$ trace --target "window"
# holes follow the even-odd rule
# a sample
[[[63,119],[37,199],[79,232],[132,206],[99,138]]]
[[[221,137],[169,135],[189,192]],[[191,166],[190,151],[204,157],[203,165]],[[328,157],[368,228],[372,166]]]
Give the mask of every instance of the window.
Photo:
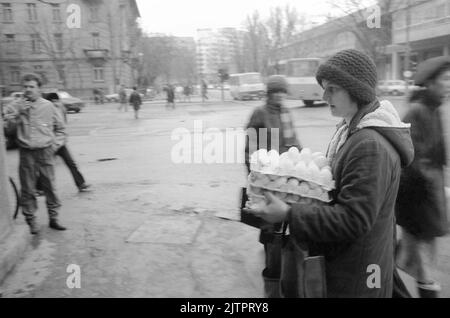
[[[63,51],[63,41],[62,34],[60,33],[56,33],[55,35],[54,33],[55,44],[56,50],[60,52]]]
[[[57,65],[57,71],[60,83],[61,81],[62,83],[65,79],[65,66],[63,65]]]
[[[10,69],[10,75],[11,83],[16,84],[20,83],[21,79],[20,72],[20,67],[18,66],[11,66]]]
[[[6,44],[6,53],[8,54],[12,54],[16,53],[16,46],[15,35],[13,34],[5,34]]]
[[[94,70],[94,81],[104,81],[104,69],[101,67],[95,67]]]
[[[90,7],[90,20],[93,21],[99,21],[99,6],[95,6],[95,5]]]
[[[41,53],[41,52],[40,43],[41,45],[40,35],[38,34],[31,34],[31,43],[32,53]]]
[[[60,22],[61,20],[61,14],[60,5],[58,4],[52,4],[52,13],[53,21],[56,22]]]
[[[28,3],[27,5],[28,19],[30,21],[37,21],[37,9],[36,4],[32,3]]]
[[[94,32],[96,33],[92,33],[93,44],[93,48],[95,49],[99,49],[100,47],[100,37],[98,32]]]
[[[12,8],[10,3],[4,3],[2,4],[3,12],[3,22],[12,22],[13,20]]]

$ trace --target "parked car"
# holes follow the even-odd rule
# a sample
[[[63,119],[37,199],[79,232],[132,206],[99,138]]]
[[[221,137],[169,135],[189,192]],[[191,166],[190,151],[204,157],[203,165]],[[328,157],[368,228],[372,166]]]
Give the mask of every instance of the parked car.
[[[104,96],[106,102],[119,102],[120,100],[119,93],[112,93],[114,94],[109,94]],[[127,102],[130,96],[133,91],[133,89],[125,88],[126,95],[127,97]],[[139,94],[141,97],[141,99],[144,99],[145,96],[146,95],[140,92]]]
[[[14,100],[22,98],[24,94],[23,92],[14,92],[9,95],[10,96],[4,97],[1,100],[2,105],[5,106]]]
[[[387,80],[385,81],[380,81],[378,84],[378,90],[379,94],[384,95],[391,95],[396,96],[403,95],[405,94],[406,86],[406,82],[403,80]],[[413,81],[408,81],[408,90],[410,91],[414,90],[418,88],[418,86],[415,86]]]
[[[106,102],[119,102],[119,94],[117,93],[112,93],[114,94],[109,94],[104,96]]]
[[[65,107],[68,112],[71,111],[78,113],[79,112],[85,107],[85,102],[84,102],[80,99],[72,96],[68,93],[64,91],[59,91],[55,93],[57,93],[60,99],[60,100]]]

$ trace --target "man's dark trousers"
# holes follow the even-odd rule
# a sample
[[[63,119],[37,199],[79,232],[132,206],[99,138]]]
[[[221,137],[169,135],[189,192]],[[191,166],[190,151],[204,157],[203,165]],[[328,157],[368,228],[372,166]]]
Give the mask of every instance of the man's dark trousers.
[[[19,174],[21,185],[21,202],[22,210],[26,220],[29,224],[33,222],[35,218],[35,213],[37,209],[36,188],[36,182],[39,175],[40,177],[41,187],[45,194],[46,198],[46,204],[50,219],[57,219],[59,209],[61,205],[55,190],[54,157],[54,150],[50,147],[45,148],[33,149],[20,148],[20,155]]]
[[[82,175],[78,169],[76,164],[71,155],[68,149],[64,144],[56,153],[56,155],[60,156],[63,160],[69,169],[73,177],[75,183],[79,190],[81,186],[84,185],[85,181]]]

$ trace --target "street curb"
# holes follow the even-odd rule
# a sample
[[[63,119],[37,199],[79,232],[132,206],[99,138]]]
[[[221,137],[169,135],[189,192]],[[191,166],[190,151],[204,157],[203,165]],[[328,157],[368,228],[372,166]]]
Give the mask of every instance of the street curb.
[[[31,240],[31,236],[27,225],[13,225],[11,233],[0,241],[0,285],[1,285],[9,272],[13,269],[25,252]]]

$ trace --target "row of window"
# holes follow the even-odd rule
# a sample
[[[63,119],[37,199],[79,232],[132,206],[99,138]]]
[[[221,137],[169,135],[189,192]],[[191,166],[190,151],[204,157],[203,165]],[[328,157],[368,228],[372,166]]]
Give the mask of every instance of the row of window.
[[[14,22],[14,12],[17,8],[23,4],[2,3],[2,21],[5,23],[10,23]],[[38,9],[36,3],[26,3],[26,7],[27,17],[29,22],[34,22],[38,21]],[[60,4],[50,4],[52,12],[52,18],[53,22],[62,22],[62,13]],[[89,7],[91,21],[99,21],[100,14],[100,9],[98,5],[93,5]]]
[[[62,52],[64,48],[63,37],[63,33],[54,33],[52,39],[46,42],[54,42],[52,43],[45,43],[49,46],[53,47],[56,52]],[[17,44],[16,39],[16,34],[4,34],[6,46],[6,51],[8,54],[12,54],[16,53],[17,49],[16,44]],[[40,34],[36,33],[30,35],[30,41],[32,53],[42,53],[42,39]],[[91,33],[92,39],[92,45],[93,49],[100,49],[100,33],[96,32]]]
[[[19,66],[10,66],[10,84],[20,84],[21,78],[21,72]],[[104,67],[93,67],[93,81],[97,82],[101,82],[105,81],[104,72]],[[66,74],[64,65],[57,65],[57,72],[61,82],[64,77],[65,79],[65,74]],[[44,77],[47,77],[42,65],[36,65],[33,67],[35,73],[40,74]]]

